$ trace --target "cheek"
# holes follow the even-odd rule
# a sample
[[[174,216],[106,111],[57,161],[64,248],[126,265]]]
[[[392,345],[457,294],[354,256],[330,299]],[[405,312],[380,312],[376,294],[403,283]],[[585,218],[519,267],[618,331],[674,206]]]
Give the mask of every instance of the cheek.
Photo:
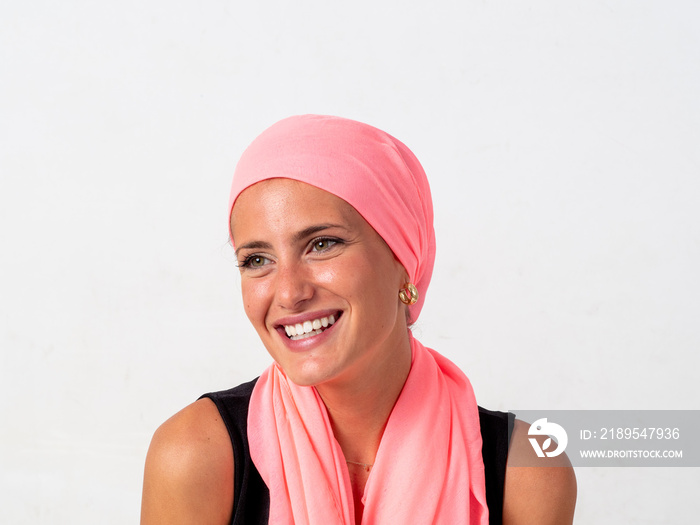
[[[245,312],[250,321],[254,324],[264,321],[267,309],[264,299],[267,293],[269,286],[263,281],[259,281],[243,279],[241,283],[241,293]]]
[[[349,300],[365,295],[366,290],[371,287],[370,282],[375,271],[365,257],[353,255],[329,260],[321,264],[314,264],[309,279],[315,284]]]
[[[350,272],[345,272],[341,278],[345,284],[345,289],[356,299],[365,305],[365,309],[372,311],[383,311],[388,315],[393,315],[393,311],[399,304],[398,294],[403,278],[403,268],[394,261],[393,256],[387,257],[382,252],[370,257],[359,257],[352,263]]]
[[[347,265],[345,264],[340,265],[336,264],[320,264],[313,267],[310,279],[313,283],[320,285],[333,287],[337,286],[341,286],[347,275]]]

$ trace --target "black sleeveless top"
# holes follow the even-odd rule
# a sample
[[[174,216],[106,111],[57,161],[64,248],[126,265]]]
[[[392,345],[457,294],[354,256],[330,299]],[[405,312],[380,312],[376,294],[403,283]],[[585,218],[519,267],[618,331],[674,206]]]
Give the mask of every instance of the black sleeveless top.
[[[202,397],[208,397],[215,403],[228,430],[232,443],[234,455],[234,503],[231,525],[267,525],[269,513],[269,491],[252,461],[250,455],[247,434],[247,421],[249,401],[257,379],[225,391],[206,394]],[[479,407],[480,426],[483,444],[482,453],[485,470],[486,497],[489,510],[489,525],[502,525],[503,493],[506,463],[510,438],[513,428],[514,414],[487,410]]]

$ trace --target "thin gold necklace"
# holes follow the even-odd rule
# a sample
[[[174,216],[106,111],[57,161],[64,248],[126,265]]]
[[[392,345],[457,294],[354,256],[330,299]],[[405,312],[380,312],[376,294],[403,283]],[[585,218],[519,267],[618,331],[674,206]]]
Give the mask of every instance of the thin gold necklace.
[[[366,472],[370,472],[373,466],[373,464],[369,464],[365,463],[357,462],[346,460],[346,463],[363,467],[363,468]]]

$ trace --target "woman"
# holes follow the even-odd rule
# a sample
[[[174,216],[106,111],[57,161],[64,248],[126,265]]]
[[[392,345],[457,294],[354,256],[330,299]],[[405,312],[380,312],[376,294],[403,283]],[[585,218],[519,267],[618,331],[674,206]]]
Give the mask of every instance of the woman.
[[[146,463],[141,524],[169,523],[450,524],[462,523],[553,524],[572,523],[576,482],[565,457],[557,460],[561,468],[505,468],[506,457],[535,455],[526,439],[527,427],[505,414],[479,410],[467,377],[453,364],[412,337],[409,327],[419,316],[432,272],[435,253],[432,204],[427,178],[415,156],[398,140],[368,125],[346,119],[308,115],[283,120],[269,128],[250,145],[237,165],[230,200],[230,232],[239,263],[245,311],[275,363],[258,380],[225,392],[208,394],[164,423],[154,435]]]

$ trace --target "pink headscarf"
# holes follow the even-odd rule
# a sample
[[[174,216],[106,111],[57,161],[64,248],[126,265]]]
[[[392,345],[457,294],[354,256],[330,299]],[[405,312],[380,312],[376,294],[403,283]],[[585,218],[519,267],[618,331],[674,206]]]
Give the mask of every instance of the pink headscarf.
[[[236,168],[231,194],[229,214],[242,190],[260,181],[273,178],[288,178],[304,182],[334,194],[352,205],[386,242],[419,290],[420,300],[411,307],[411,320],[417,320],[433,270],[435,251],[432,201],[426,176],[416,157],[400,142],[381,130],[358,122],[335,117],[308,115],[284,119],[263,132],[245,151]],[[409,331],[412,356],[411,370],[388,420],[363,496],[363,525],[405,524],[488,525],[479,421],[475,397],[469,380],[453,363],[413,338]],[[327,411],[315,388],[295,385],[275,363],[260,376],[251,397],[248,419],[248,435],[251,457],[270,491],[270,523],[286,525],[354,525],[354,504],[348,470],[343,453],[333,433]]]
[[[236,167],[229,203],[229,217],[239,193],[254,183],[273,178],[288,178],[307,183],[340,197],[354,207],[384,240],[407,271],[411,281],[419,290],[419,299],[410,309],[411,321],[416,321],[421,310],[432,274],[435,256],[435,241],[432,200],[429,185],[424,170],[415,156],[404,144],[381,130],[356,121],[331,116],[305,115],[291,117],[278,122],[266,130],[253,141],[243,154]]]

